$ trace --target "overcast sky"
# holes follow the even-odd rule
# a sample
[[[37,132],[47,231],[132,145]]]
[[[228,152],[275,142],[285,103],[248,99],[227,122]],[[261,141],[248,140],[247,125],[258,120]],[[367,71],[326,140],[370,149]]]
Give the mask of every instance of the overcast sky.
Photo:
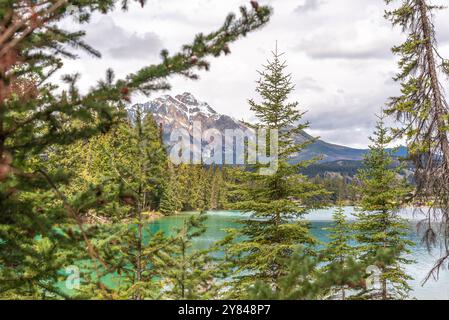
[[[389,48],[403,40],[401,34],[382,17],[386,7],[382,0],[260,0],[260,4],[269,4],[274,10],[274,15],[268,25],[231,45],[232,55],[211,60],[211,71],[200,73],[200,80],[193,81],[175,77],[169,79],[174,89],[168,94],[177,94],[187,91],[193,93],[199,100],[206,101],[217,111],[240,119],[251,120],[252,116],[247,103],[247,98],[257,98],[254,92],[257,73],[274,48],[276,40],[288,63],[296,89],[290,100],[300,101],[300,109],[307,112],[305,118],[311,122],[309,133],[319,136],[326,141],[354,147],[366,147],[375,122],[374,114],[378,113],[389,97],[397,93],[399,87],[391,79],[397,70],[396,59]],[[159,53],[163,47],[174,53],[183,44],[191,42],[197,33],[213,31],[221,25],[228,12],[237,12],[240,5],[248,5],[249,1],[235,0],[149,0],[145,9],[133,4],[128,12],[117,11],[107,16],[98,15],[93,18],[90,24],[82,27],[87,33],[87,42],[103,53],[101,60],[84,56],[80,59],[66,63],[64,73],[79,71],[82,75],[81,85],[86,88],[103,76],[106,69],[112,67],[121,77],[146,65],[160,61]],[[449,58],[449,9],[435,16],[440,50],[445,56]],[[138,98],[133,102],[144,102],[148,98]]]

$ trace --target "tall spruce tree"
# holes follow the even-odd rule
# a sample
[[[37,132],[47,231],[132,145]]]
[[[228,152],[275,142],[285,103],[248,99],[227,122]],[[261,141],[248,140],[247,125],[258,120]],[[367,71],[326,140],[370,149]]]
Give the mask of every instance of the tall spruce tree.
[[[388,263],[375,265],[380,269],[381,288],[363,292],[361,296],[378,299],[406,298],[411,287],[406,282],[412,278],[404,271],[404,265],[413,262],[406,257],[410,252],[409,247],[414,244],[406,238],[409,226],[405,220],[399,216],[398,212],[404,204],[405,198],[410,191],[404,179],[398,175],[399,169],[394,167],[391,151],[386,149],[391,140],[381,116],[376,128],[370,149],[364,160],[365,168],[359,171],[358,178],[360,184],[358,188],[361,195],[360,203],[356,214],[357,220],[354,226],[356,232],[355,237],[359,245],[357,249],[359,259],[367,262],[372,259],[382,250],[391,250],[393,255]]]
[[[222,198],[222,194],[224,191],[225,184],[223,180],[222,170],[217,167],[211,166],[209,173],[210,192],[209,197],[209,209],[213,210],[220,209],[222,205],[220,202]]]
[[[197,165],[189,165],[190,176],[188,188],[190,192],[189,201],[188,205],[189,209],[198,210],[200,211],[207,207],[208,203],[207,194],[207,174],[204,169],[202,163]]]
[[[400,71],[395,78],[402,86],[401,95],[391,99],[390,107],[385,112],[395,115],[404,125],[397,132],[407,139],[410,157],[413,161],[415,168],[416,194],[420,203],[424,202],[430,209],[427,213],[428,217],[420,225],[426,227],[423,233],[424,238],[429,246],[435,244],[437,231],[432,223],[433,215],[442,220],[444,227],[439,229],[444,233],[444,240],[447,250],[449,246],[449,170],[449,140],[448,136],[449,120],[449,109],[444,88],[447,84],[447,75],[449,75],[449,61],[441,57],[438,50],[434,25],[432,19],[434,12],[445,7],[434,5],[428,0],[409,0],[401,2],[400,7],[388,12],[386,16],[395,26],[399,26],[407,35],[405,42],[393,48],[393,52],[400,57],[399,65]],[[438,270],[446,261],[449,256],[449,249],[446,254],[438,260],[433,271],[438,275]],[[386,0],[387,4],[395,3],[395,0]]]
[[[297,109],[298,102],[288,103],[287,98],[294,88],[291,82],[291,76],[285,73],[286,63],[281,61],[281,56],[276,49],[273,53],[273,60],[268,63],[260,73],[261,79],[257,82],[258,86],[256,90],[262,98],[262,103],[257,103],[253,100],[249,101],[251,108],[255,113],[259,121],[254,127],[270,130],[279,130],[279,146],[277,162],[278,168],[272,175],[260,175],[257,170],[265,165],[259,163],[244,170],[235,169],[237,188],[232,191],[237,200],[231,207],[251,214],[251,219],[247,220],[240,231],[234,231],[239,240],[231,245],[227,254],[234,260],[237,275],[234,280],[235,293],[239,294],[258,279],[269,285],[276,285],[279,278],[285,275],[285,259],[292,255],[295,247],[300,244],[304,245],[309,252],[313,252],[312,248],[316,241],[310,234],[308,223],[300,219],[308,212],[312,205],[309,200],[316,196],[321,195],[324,191],[309,181],[307,177],[298,172],[313,161],[291,164],[289,161],[292,155],[300,152],[310,142],[298,143],[295,139],[308,124],[298,124],[303,114]],[[269,149],[270,156],[274,151]]]
[[[165,215],[171,215],[180,212],[182,209],[182,201],[179,194],[180,188],[178,179],[175,169],[169,161],[167,165],[168,171],[168,175],[169,175],[168,179],[165,179],[163,189],[162,195],[159,207],[159,211]]]
[[[94,201],[82,202],[99,194],[94,188],[89,189],[90,195],[76,197],[76,201],[71,201],[61,192],[60,187],[68,183],[68,176],[61,170],[50,174],[47,170],[46,153],[51,151],[53,146],[68,145],[77,140],[87,139],[95,134],[108,131],[119,118],[124,105],[129,101],[131,94],[138,92],[146,94],[170,87],[165,80],[170,75],[177,74],[193,79],[198,78],[193,71],[199,69],[208,69],[207,57],[230,53],[229,44],[253,30],[260,28],[268,21],[270,9],[252,2],[253,10],[241,9],[241,18],[229,15],[222,27],[212,33],[198,35],[192,43],[184,46],[181,52],[171,55],[165,49],[161,55],[163,61],[159,64],[147,66],[117,81],[112,81],[110,75],[86,94],[81,94],[76,86],[79,75],[64,76],[68,88],[62,91],[51,77],[64,65],[65,58],[74,59],[79,49],[99,58],[101,54],[83,41],[84,31],[63,30],[57,22],[70,18],[76,23],[82,24],[88,22],[91,15],[95,13],[107,14],[113,10],[119,2],[124,10],[131,2],[144,5],[146,1],[78,0],[8,0],[0,2],[0,209],[0,289],[1,296],[40,297],[51,295],[55,297],[66,297],[54,284],[57,280],[59,271],[64,265],[73,263],[70,248],[77,245],[54,228],[67,223],[77,223],[91,260],[98,260],[98,253],[86,235],[79,215],[93,207],[98,207],[99,203]]]
[[[333,214],[333,226],[326,229],[330,234],[329,236],[330,240],[326,245],[322,253],[325,262],[327,263],[324,269],[329,270],[337,266],[340,270],[344,270],[347,266],[348,260],[354,257],[355,253],[354,247],[350,244],[353,239],[353,232],[350,224],[346,219],[343,207],[339,203]],[[343,282],[341,286],[336,286],[330,290],[334,291],[342,300],[346,300],[346,293],[348,286]],[[332,291],[330,295],[335,295]]]

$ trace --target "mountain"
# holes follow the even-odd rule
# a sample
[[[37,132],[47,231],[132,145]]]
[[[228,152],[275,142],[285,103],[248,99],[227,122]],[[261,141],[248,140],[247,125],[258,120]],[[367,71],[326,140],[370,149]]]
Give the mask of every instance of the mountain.
[[[197,121],[201,122],[202,130],[215,128],[222,132],[226,129],[240,129],[245,130],[247,127],[239,121],[229,116],[217,113],[208,103],[199,101],[191,93],[184,93],[173,97],[169,95],[165,95],[154,100],[140,105],[145,113],[151,113],[158,124],[162,124],[164,135],[169,136],[172,131],[176,129],[186,129],[190,131],[192,126],[193,122]]]
[[[298,157],[302,160],[310,159],[316,157],[321,157],[320,163],[331,162],[341,160],[361,160],[367,151],[366,149],[356,149],[344,146],[329,143],[322,140],[318,140],[311,144],[302,152],[302,156]],[[314,139],[313,137],[304,132],[302,136],[295,139],[299,142],[306,140]]]
[[[192,124],[196,121],[201,122],[203,131],[209,129],[214,128],[223,133],[227,129],[237,129],[246,130],[247,126],[240,121],[229,116],[217,113],[208,103],[200,101],[190,93],[186,92],[175,96],[165,95],[143,104],[133,106],[142,108],[144,113],[151,113],[158,124],[163,126],[164,140],[168,143],[171,132],[176,129],[185,129],[192,133]],[[307,160],[321,155],[320,163],[328,163],[342,160],[359,161],[363,159],[363,155],[368,151],[365,149],[357,149],[339,145],[328,143],[322,140],[318,140],[311,144],[300,154],[295,157],[292,161]],[[301,132],[295,139],[298,143],[313,138],[305,132]],[[405,156],[407,151],[405,147],[401,147],[397,152],[397,156]]]

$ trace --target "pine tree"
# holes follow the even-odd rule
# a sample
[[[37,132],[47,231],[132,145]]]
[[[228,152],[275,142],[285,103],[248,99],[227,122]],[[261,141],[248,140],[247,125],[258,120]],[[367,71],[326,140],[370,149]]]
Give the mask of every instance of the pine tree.
[[[205,231],[204,222],[207,217],[202,213],[190,217],[184,222],[183,226],[177,233],[174,244],[171,248],[171,252],[162,259],[161,267],[164,271],[162,272],[163,284],[169,288],[163,293],[163,297],[169,299],[181,300],[204,299],[213,299],[218,297],[220,285],[217,281],[221,276],[216,259],[212,255],[210,249],[200,250],[193,248],[193,240],[202,235]]]
[[[165,180],[163,191],[159,208],[159,211],[165,215],[171,215],[180,212],[182,209],[182,200],[179,193],[181,188],[175,169],[169,160],[167,165],[169,178]]]
[[[400,57],[399,65],[400,71],[394,79],[402,84],[401,95],[392,99],[386,112],[396,116],[403,124],[396,134],[406,138],[410,157],[415,167],[416,194],[418,202],[425,202],[426,206],[432,208],[426,213],[429,217],[423,220],[422,226],[426,225],[424,238],[429,246],[435,244],[436,232],[432,225],[432,215],[439,216],[442,212],[442,223],[446,226],[439,229],[443,230],[446,247],[449,248],[449,192],[447,186],[449,182],[449,140],[448,136],[449,120],[449,111],[446,94],[443,89],[449,73],[449,64],[447,59],[443,59],[438,51],[435,30],[432,18],[433,14],[444,7],[431,4],[430,0],[408,0],[402,2],[400,7],[388,12],[386,16],[395,26],[399,26],[407,35],[405,42],[393,48],[393,52]],[[449,256],[449,249],[448,254],[439,259],[433,271],[437,272]],[[387,4],[393,3],[393,0],[386,0]]]
[[[368,261],[378,254],[380,250],[392,250],[394,254],[389,263],[376,265],[380,271],[381,289],[366,292],[368,297],[384,299],[401,298],[406,298],[410,289],[407,281],[412,278],[404,271],[404,265],[413,262],[405,257],[410,253],[409,247],[414,244],[405,238],[408,230],[408,225],[404,219],[399,216],[398,212],[404,203],[406,194],[410,191],[403,178],[398,176],[399,168],[393,168],[393,160],[391,154],[387,147],[391,140],[384,125],[382,116],[376,126],[369,152],[364,159],[365,168],[359,172],[358,178],[360,182],[359,189],[361,199],[356,216],[357,220],[354,226],[356,232],[355,237],[359,244],[358,251],[358,257],[363,261]]]
[[[262,281],[257,281],[254,287],[249,290],[251,299],[262,300],[318,300],[331,299],[335,296],[331,294],[335,288],[349,287],[352,289],[359,289],[363,288],[363,281],[366,265],[356,261],[350,257],[345,260],[344,265],[339,262],[328,262],[324,255],[311,256],[303,249],[298,249],[285,263],[285,274],[277,280],[276,286],[273,286]],[[382,256],[378,256],[375,261],[388,261]],[[327,263],[327,268],[321,268],[320,265]]]
[[[341,270],[345,269],[348,260],[354,257],[355,251],[351,244],[353,238],[351,226],[347,221],[345,216],[343,207],[339,203],[333,214],[333,226],[326,229],[330,232],[329,236],[330,240],[326,245],[322,254],[324,256],[324,260],[327,264],[323,269],[328,270],[332,267],[337,267]],[[341,299],[345,301],[347,287],[345,284],[340,286],[336,286],[333,290],[340,294]]]
[[[209,204],[209,209],[213,210],[220,209],[220,195],[222,191],[221,189],[223,188],[224,184],[221,171],[220,168],[211,166],[209,178],[210,188],[209,200],[210,206]]]
[[[214,165],[210,165],[207,169],[206,175],[205,191],[205,195],[206,209],[211,209],[215,206],[216,208],[216,205],[214,204],[217,191],[216,189],[217,187],[215,179],[216,173]]]
[[[107,154],[110,158],[110,165],[115,172],[119,189],[118,197],[121,204],[129,207],[128,217],[131,225],[123,225],[121,230],[116,230],[115,234],[120,236],[117,240],[122,249],[122,254],[118,253],[113,259],[121,262],[119,268],[124,266],[121,264],[127,261],[132,268],[128,267],[130,281],[129,298],[140,299],[146,296],[145,288],[152,280],[155,271],[150,268],[153,257],[149,257],[148,251],[153,252],[153,248],[145,246],[145,228],[148,215],[157,210],[159,206],[165,176],[167,160],[164,147],[161,141],[159,129],[151,115],[144,115],[138,106],[131,122],[121,125],[122,135],[125,139],[116,144],[114,154]]]
[[[80,215],[99,206],[98,201],[92,201],[99,193],[97,188],[89,188],[89,194],[76,196],[72,202],[59,188],[69,183],[67,175],[61,170],[49,173],[47,169],[46,155],[53,147],[69,145],[74,142],[87,139],[101,132],[106,132],[120,119],[123,109],[133,93],[149,93],[170,87],[165,80],[169,75],[178,74],[193,79],[198,77],[192,71],[200,69],[208,69],[207,57],[230,53],[229,44],[253,30],[260,28],[269,20],[270,8],[253,5],[253,10],[241,9],[242,16],[239,20],[233,15],[229,15],[222,27],[214,33],[198,35],[192,43],[184,46],[181,52],[171,55],[165,49],[161,54],[163,61],[159,64],[147,66],[115,82],[111,72],[86,94],[81,94],[77,89],[78,74],[64,76],[65,90],[52,82],[52,77],[64,64],[66,58],[76,58],[78,49],[100,58],[100,53],[83,41],[84,31],[63,30],[58,22],[69,18],[81,24],[88,22],[91,15],[97,13],[108,14],[119,3],[125,10],[131,1],[99,0],[74,1],[58,0],[7,0],[0,2],[0,205],[2,212],[0,216],[0,280],[1,294],[28,297],[45,296],[66,297],[54,284],[57,280],[59,271],[64,265],[74,263],[69,259],[60,259],[64,255],[74,257],[70,250],[78,244],[56,231],[56,226],[76,223],[91,260],[98,260],[98,253],[86,235]],[[132,2],[144,5],[146,1],[137,0]]]
[[[228,189],[228,181],[230,178],[227,171],[226,167],[222,167],[219,171],[218,177],[217,180],[217,184],[219,188],[217,196],[217,208],[220,209],[227,209],[228,207],[228,201],[227,203],[229,190]]]
[[[323,191],[298,172],[311,162],[300,162],[294,165],[289,163],[290,157],[295,153],[300,153],[307,143],[298,144],[294,140],[295,135],[299,134],[308,124],[298,125],[302,115],[297,109],[298,103],[287,103],[288,96],[293,90],[290,75],[285,74],[286,63],[280,60],[281,56],[276,50],[273,54],[273,60],[264,67],[264,71],[260,72],[261,78],[258,82],[257,92],[262,96],[262,102],[249,101],[251,107],[260,122],[256,126],[271,130],[279,130],[279,149],[277,162],[278,170],[271,175],[260,175],[257,170],[264,165],[258,164],[248,170],[235,169],[236,175],[235,180],[237,188],[232,191],[237,201],[231,207],[252,214],[252,218],[245,222],[241,231],[236,231],[237,242],[230,246],[228,253],[235,263],[236,271],[235,284],[235,293],[239,295],[240,289],[244,290],[258,279],[269,285],[275,285],[278,279],[285,275],[284,260],[293,254],[294,248],[301,243],[310,250],[316,241],[310,234],[308,224],[301,219],[311,207],[310,199],[323,193]]]
[[[159,256],[170,248],[170,240],[161,233],[153,234],[147,226],[148,220],[159,207],[167,166],[167,158],[158,127],[151,115],[144,115],[139,107],[131,113],[129,120],[122,122],[108,133],[108,139],[101,139],[101,143],[95,138],[86,144],[96,151],[81,157],[84,161],[78,164],[78,168],[93,167],[100,180],[105,180],[102,190],[104,204],[91,212],[91,216],[99,220],[106,215],[113,223],[102,226],[92,225],[86,229],[97,249],[99,257],[105,264],[100,267],[91,263],[83,267],[85,271],[85,278],[89,280],[79,293],[81,297],[138,299],[158,297],[160,289],[153,279],[160,271],[153,267]],[[98,283],[104,277],[113,277],[116,273],[120,279],[115,287],[98,289]],[[92,157],[105,156],[107,165],[103,166],[103,161],[96,167],[91,161]]]

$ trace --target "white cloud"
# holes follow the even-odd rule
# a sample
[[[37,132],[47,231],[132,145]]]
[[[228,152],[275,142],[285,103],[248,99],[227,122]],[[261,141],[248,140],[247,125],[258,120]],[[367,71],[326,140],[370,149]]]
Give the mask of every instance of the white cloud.
[[[374,127],[375,115],[390,97],[398,92],[398,87],[390,79],[397,70],[396,61],[389,48],[401,41],[402,37],[397,29],[392,27],[383,17],[386,6],[382,0],[345,0],[333,1],[305,0],[260,0],[260,4],[268,4],[274,8],[274,14],[269,24],[264,28],[231,45],[232,55],[211,60],[211,72],[200,72],[200,81],[192,81],[177,77],[170,78],[174,94],[187,91],[208,102],[219,112],[239,118],[251,119],[252,115],[246,99],[257,97],[254,91],[257,72],[270,56],[270,52],[277,41],[287,60],[296,88],[291,100],[298,100],[302,109],[308,111],[306,118],[311,121],[312,132],[318,132],[324,140],[354,146],[366,146],[369,142],[368,138]],[[128,12],[114,12],[109,21],[97,15],[86,28],[90,37],[96,38],[91,44],[104,52],[104,60],[86,58],[70,63],[65,70],[80,70],[83,75],[83,83],[86,88],[103,75],[107,67],[115,68],[120,77],[137,70],[142,66],[161,61],[157,55],[163,45],[173,53],[186,43],[190,43],[198,32],[208,33],[220,27],[227,13],[237,11],[240,5],[250,5],[248,0],[188,0],[153,0],[143,9],[136,5],[132,6]],[[449,54],[449,35],[446,31],[449,19],[449,9],[436,15],[436,25],[443,54]],[[112,30],[114,34],[105,34],[101,28]],[[139,98],[139,102],[147,98]]]
[[[163,47],[162,41],[156,33],[152,32],[147,32],[140,34],[136,32],[132,33],[117,25],[111,17],[107,16],[103,16],[98,22],[91,24],[85,40],[99,50],[113,58],[118,59],[139,59],[149,57],[147,56],[158,54]]]
[[[303,2],[305,3],[300,5],[294,10],[299,14],[301,14],[306,13],[310,11],[313,11],[318,9],[321,3],[321,1],[319,0],[306,0]]]

